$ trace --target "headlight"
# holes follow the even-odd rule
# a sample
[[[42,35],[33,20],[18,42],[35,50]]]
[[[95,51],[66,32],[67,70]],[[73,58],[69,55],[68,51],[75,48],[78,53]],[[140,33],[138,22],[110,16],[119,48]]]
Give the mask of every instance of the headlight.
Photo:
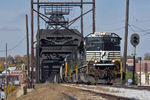
[[[115,63],[115,60],[112,60],[112,63]]]
[[[95,60],[94,63],[97,63],[99,61]]]
[[[105,32],[101,32],[101,33],[99,34],[103,36],[107,34]]]

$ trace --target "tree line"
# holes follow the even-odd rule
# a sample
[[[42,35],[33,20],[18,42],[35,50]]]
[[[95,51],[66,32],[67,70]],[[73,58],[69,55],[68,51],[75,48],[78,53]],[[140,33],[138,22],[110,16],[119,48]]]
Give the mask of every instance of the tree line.
[[[10,55],[7,57],[7,66],[10,67],[18,67],[16,68],[21,69],[21,65],[24,64],[25,64],[26,67],[27,65],[27,55],[22,56],[18,55],[14,56],[14,57]],[[5,61],[5,57],[0,57],[0,72],[2,72],[5,68],[5,63],[6,65]],[[31,54],[30,57],[31,59]]]

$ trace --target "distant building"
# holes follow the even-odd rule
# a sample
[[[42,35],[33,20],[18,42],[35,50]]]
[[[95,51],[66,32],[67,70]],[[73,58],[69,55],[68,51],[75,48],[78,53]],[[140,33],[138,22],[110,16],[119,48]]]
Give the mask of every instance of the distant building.
[[[21,84],[23,75],[22,70],[18,70],[18,68],[16,67],[10,67],[6,70],[8,71],[4,70],[0,75],[0,80],[2,81],[1,84],[3,83],[4,85],[5,81],[6,73],[7,71],[7,76],[8,82],[9,84],[20,85]]]
[[[148,73],[146,72],[150,72],[150,60],[141,60],[141,72]],[[139,60],[137,64],[136,62],[136,72],[140,72],[140,62]]]
[[[9,67],[7,70],[7,74],[9,75],[11,71],[14,71],[19,69],[16,67]],[[5,75],[6,74],[6,70],[5,69],[2,73],[2,75]]]
[[[141,84],[144,85],[150,85],[150,60],[141,60]],[[133,59],[128,59],[127,62],[127,69],[130,71],[134,70],[133,69]],[[138,61],[136,62],[136,66],[135,70],[139,77],[138,81],[139,80],[138,82],[140,83],[140,61]]]

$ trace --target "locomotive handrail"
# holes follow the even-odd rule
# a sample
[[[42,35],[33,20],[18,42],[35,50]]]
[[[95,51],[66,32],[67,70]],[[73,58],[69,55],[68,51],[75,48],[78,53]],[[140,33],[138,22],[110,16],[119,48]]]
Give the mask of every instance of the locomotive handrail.
[[[91,61],[95,54],[93,54],[93,55],[86,64],[86,74],[88,74],[88,65],[90,61]]]
[[[122,81],[122,63],[118,56],[116,54],[115,56],[118,61],[119,61],[120,65],[120,67],[121,79]]]
[[[65,70],[66,68],[65,73],[65,77],[67,77],[67,62],[65,62],[65,68],[66,66]]]

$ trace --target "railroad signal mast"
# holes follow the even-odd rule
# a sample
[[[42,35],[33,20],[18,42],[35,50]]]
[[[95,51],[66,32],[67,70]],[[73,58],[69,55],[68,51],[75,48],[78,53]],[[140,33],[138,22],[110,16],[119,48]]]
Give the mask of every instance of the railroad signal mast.
[[[37,15],[37,31],[41,30],[40,29],[41,23],[41,21],[44,21],[46,24],[46,29],[50,29],[53,30],[53,33],[61,29],[65,29],[69,31],[74,33],[74,34],[78,35],[84,39],[83,34],[84,36],[84,26],[83,22],[84,20],[84,16],[91,12],[92,12],[92,19],[93,28],[92,30],[94,34],[95,30],[95,0],[83,1],[85,0],[74,0],[74,2],[69,0],[65,2],[61,2],[61,0],[52,1],[52,2],[44,0],[31,0],[31,56],[32,60],[31,64],[32,68],[32,82],[33,84],[34,72],[33,74],[34,64],[34,42],[35,44],[34,37],[34,13],[38,14]],[[79,16],[70,21],[65,19],[64,15],[65,16],[69,15],[70,12],[72,8],[76,8],[74,7],[79,7],[80,9]],[[75,23],[79,18],[81,22],[81,34],[76,33],[76,32],[69,29],[70,26]],[[36,76],[37,76],[36,80],[38,81],[40,76],[39,75],[40,68],[39,63],[39,56],[37,56],[37,60],[38,62],[36,66],[37,66],[36,71]],[[84,11],[84,5],[92,5],[91,9],[85,12]],[[37,43],[38,45],[39,43],[41,39],[40,39],[36,41]],[[38,48],[36,53],[39,53]],[[44,38],[47,36],[43,37]]]
[[[133,53],[133,75],[132,80],[134,81],[132,81],[134,85],[135,83],[135,73],[136,59],[136,46],[140,43],[140,39],[139,35],[135,33],[136,34],[132,34],[131,36],[131,40],[130,41],[134,48]]]

